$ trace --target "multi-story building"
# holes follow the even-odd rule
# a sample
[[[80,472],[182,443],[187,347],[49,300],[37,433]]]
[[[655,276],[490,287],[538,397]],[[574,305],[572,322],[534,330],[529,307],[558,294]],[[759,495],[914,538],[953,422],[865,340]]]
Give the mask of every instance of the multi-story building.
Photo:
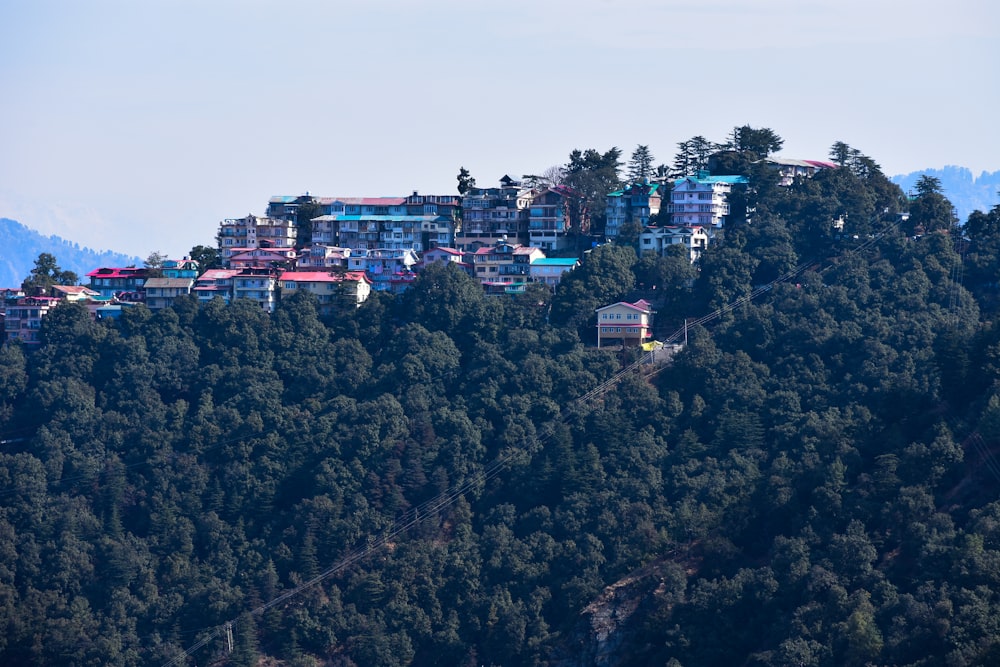
[[[88,273],[87,276],[90,280],[89,288],[99,293],[102,298],[117,298],[128,301],[142,301],[143,287],[148,277],[149,272],[147,268],[135,267],[114,268],[102,267]]]
[[[352,254],[348,261],[350,271],[365,271],[372,280],[374,291],[396,291],[393,286],[393,282],[399,282],[402,276],[411,275],[413,267],[418,264],[419,258],[416,252],[410,249],[378,249],[359,251]]]
[[[279,297],[278,292],[278,283],[279,273],[276,269],[264,268],[244,268],[233,276],[233,299],[247,299],[257,302],[267,313],[273,313]]]
[[[531,261],[530,266],[530,278],[532,282],[537,282],[542,283],[552,288],[559,284],[563,275],[567,272],[572,270],[580,265],[579,259],[573,258],[554,258],[538,257]]]
[[[471,188],[462,198],[461,228],[455,234],[455,244],[458,249],[465,251],[475,251],[482,247],[492,246],[499,241],[522,243],[528,243],[528,208],[532,199],[532,191],[506,175],[500,181],[500,188]]]
[[[435,217],[443,217],[455,221],[460,217],[461,212],[462,198],[458,195],[421,195],[415,190],[412,195],[405,198],[405,203],[407,214]]]
[[[640,229],[649,225],[650,217],[659,213],[661,204],[663,186],[658,183],[651,183],[647,181],[640,183],[634,183],[622,190],[612,192],[607,195],[606,220],[605,236],[612,239],[617,238],[623,226],[628,223],[634,224]]]
[[[346,269],[351,252],[349,248],[345,248],[327,245],[312,245],[299,256],[296,263],[297,270],[333,269],[337,268]]]
[[[240,249],[227,256],[224,253],[223,260],[230,268],[238,269],[254,267],[259,268],[284,268],[295,264],[297,256],[295,249],[291,248],[280,248],[274,249],[259,248],[255,249]]]
[[[711,239],[710,229],[699,225],[692,226],[646,226],[639,236],[639,254],[653,253],[662,258],[671,246],[681,245],[686,248],[691,262],[696,261],[707,246]]]
[[[180,278],[158,277],[147,279],[144,288],[146,306],[152,310],[160,310],[171,306],[178,297],[190,294],[196,279],[191,277]]]
[[[319,314],[329,315],[345,307],[356,308],[368,298],[372,290],[372,282],[364,272],[295,271],[282,274],[280,281],[282,288],[282,297],[289,296],[297,292],[306,291],[316,296],[319,303]]]
[[[579,198],[575,191],[566,186],[556,185],[533,192],[529,209],[529,245],[549,251],[556,251],[571,247],[571,240],[569,233],[574,225],[571,216],[571,201]]]
[[[539,248],[512,244],[502,240],[489,247],[484,247],[471,254],[474,276],[490,294],[523,291],[530,278],[532,261],[544,257],[544,252]]]
[[[459,250],[448,247],[440,246],[423,253],[421,257],[421,263],[424,267],[437,262],[455,263],[460,265],[465,263],[466,254]]]
[[[40,343],[39,333],[42,319],[46,316],[48,312],[60,302],[60,298],[39,296],[35,297],[22,296],[8,299],[4,301],[4,338],[8,341],[20,341],[24,344],[34,346]]]
[[[690,226],[697,225],[716,228],[722,228],[730,211],[727,197],[733,185],[748,183],[745,176],[712,176],[703,171],[696,176],[689,176],[675,181],[671,195],[670,210],[673,224]]]
[[[649,302],[641,299],[634,303],[620,302],[597,309],[597,326],[598,348],[604,343],[615,343],[625,346],[640,345],[652,337],[652,322],[654,313]]]
[[[226,304],[230,303],[233,297],[234,277],[241,272],[237,269],[211,269],[206,271],[197,279],[192,291],[202,303],[210,301],[217,297],[222,299]]]
[[[294,219],[262,217],[250,214],[243,218],[235,218],[223,220],[218,231],[219,250],[225,263],[234,255],[251,249],[270,249],[294,253],[296,243],[297,227]]]

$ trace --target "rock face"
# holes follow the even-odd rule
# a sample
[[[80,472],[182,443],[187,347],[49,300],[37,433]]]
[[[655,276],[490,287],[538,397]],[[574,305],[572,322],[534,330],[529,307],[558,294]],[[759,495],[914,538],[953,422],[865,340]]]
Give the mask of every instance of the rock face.
[[[582,611],[580,621],[552,662],[556,667],[615,667],[627,661],[640,647],[634,646],[636,631],[650,610],[665,603],[663,596],[678,583],[683,591],[684,574],[680,570],[680,581],[675,581],[680,567],[671,561],[661,561],[635,571],[617,582],[605,588],[601,595]]]

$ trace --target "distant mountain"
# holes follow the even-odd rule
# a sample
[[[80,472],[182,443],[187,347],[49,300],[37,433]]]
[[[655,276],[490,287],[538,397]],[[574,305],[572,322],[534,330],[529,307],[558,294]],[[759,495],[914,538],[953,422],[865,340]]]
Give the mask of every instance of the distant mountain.
[[[56,259],[61,269],[75,272],[82,280],[86,274],[95,269],[104,266],[117,266],[142,265],[142,259],[110,251],[95,251],[54,235],[46,237],[14,220],[0,217],[0,287],[18,287],[29,274],[38,255],[45,252],[52,254]]]
[[[928,169],[907,174],[894,176],[890,179],[906,192],[915,191],[915,185],[921,176],[927,175],[940,179],[944,196],[949,199],[955,208],[960,221],[963,225],[971,212],[978,210],[987,212],[1000,202],[1000,171],[990,172],[983,172],[976,178],[968,168],[954,166],[946,166],[942,169]]]

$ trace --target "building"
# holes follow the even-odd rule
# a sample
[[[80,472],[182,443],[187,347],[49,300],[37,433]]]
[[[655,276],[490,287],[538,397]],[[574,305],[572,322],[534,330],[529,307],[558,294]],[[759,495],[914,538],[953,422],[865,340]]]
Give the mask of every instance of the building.
[[[74,286],[58,285],[52,285],[48,287],[46,295],[55,298],[71,302],[85,302],[101,296],[98,292],[87,287],[78,285]]]
[[[484,247],[471,254],[474,278],[482,285],[488,294],[522,292],[530,278],[532,261],[545,257],[544,253],[540,248],[513,244],[500,240],[490,247]]]
[[[204,272],[196,281],[192,291],[197,297],[200,303],[208,302],[218,297],[228,304],[233,300],[234,277],[241,272],[236,269],[211,269]]]
[[[152,310],[160,310],[171,306],[178,297],[190,294],[197,279],[190,277],[179,278],[165,277],[148,278],[144,286],[146,306]]]
[[[347,269],[348,265],[348,260],[351,254],[350,249],[334,246],[317,244],[305,249],[299,256],[296,262],[296,270]]]
[[[699,258],[711,239],[710,230],[702,226],[666,225],[662,226],[646,226],[639,236],[639,254],[653,253],[660,257],[664,256],[671,246],[681,245],[687,249],[689,258],[692,263]]]
[[[276,269],[264,268],[246,268],[241,270],[233,276],[233,299],[247,299],[257,302],[267,313],[273,313],[279,297],[278,292],[278,283],[279,273]]]
[[[350,271],[359,271],[366,272],[371,280],[374,290],[387,292],[396,291],[399,287],[394,287],[393,282],[399,283],[407,274],[412,274],[412,269],[419,263],[419,258],[414,250],[408,249],[389,250],[385,249],[359,251],[352,254],[348,261]]]
[[[294,248],[268,249],[256,248],[258,249],[238,249],[233,251],[231,255],[223,257],[223,261],[231,268],[235,269],[254,268],[283,268],[295,265],[298,256]]]
[[[670,213],[672,214],[672,224],[692,226],[699,225],[706,227],[722,228],[730,211],[727,197],[733,185],[748,183],[745,176],[712,176],[703,171],[696,176],[689,176],[675,181],[671,195]]]
[[[455,233],[455,246],[460,250],[473,252],[484,246],[491,246],[500,241],[512,240],[519,243],[528,243],[528,208],[532,199],[532,191],[528,188],[522,187],[521,183],[505,175],[500,181],[500,188],[472,188],[463,195],[461,206],[461,228]]]
[[[223,220],[219,228],[218,237],[220,253],[224,262],[228,263],[232,256],[252,249],[272,249],[278,251],[292,252],[293,257],[296,244],[297,227],[294,218],[261,217],[249,214],[245,217]]]
[[[149,275],[148,269],[134,267],[114,268],[102,267],[88,273],[87,276],[90,280],[89,288],[105,298],[117,298],[121,300],[135,302],[143,300],[143,287]]]
[[[283,298],[298,292],[305,291],[315,295],[319,303],[319,314],[329,315],[344,307],[357,307],[368,298],[372,290],[372,282],[364,272],[298,271],[283,273],[280,279]]]
[[[649,225],[651,216],[658,215],[661,207],[663,186],[658,183],[651,183],[647,181],[640,183],[635,183],[622,190],[612,192],[607,195],[606,220],[605,237],[612,239],[617,238],[621,232],[622,227],[627,224],[634,224],[639,230]]]
[[[571,202],[579,198],[576,192],[567,186],[556,185],[533,192],[529,208],[529,245],[549,251],[557,251],[572,247],[572,241],[569,235],[574,226],[572,216]]]
[[[552,288],[559,284],[563,275],[567,272],[572,270],[580,265],[580,261],[575,258],[554,258],[538,257],[530,262],[529,274],[531,282],[537,282],[542,283]]]
[[[52,308],[60,302],[60,298],[39,296],[35,297],[22,296],[8,299],[4,302],[4,316],[3,320],[5,341],[19,341],[26,345],[33,346],[40,344],[39,334],[42,320]]]
[[[648,301],[640,300],[634,303],[621,302],[597,309],[597,345],[600,349],[602,342],[617,344],[624,346],[636,346],[648,341],[652,336],[652,321],[654,313]]]
[[[199,275],[199,266],[196,260],[186,257],[180,260],[165,260],[161,268],[163,277],[170,278],[187,278],[196,279]]]
[[[778,171],[781,177],[780,186],[790,186],[798,177],[809,178],[813,177],[817,171],[824,169],[835,169],[839,166],[834,162],[811,160],[802,160],[773,157],[767,157],[762,161]]]

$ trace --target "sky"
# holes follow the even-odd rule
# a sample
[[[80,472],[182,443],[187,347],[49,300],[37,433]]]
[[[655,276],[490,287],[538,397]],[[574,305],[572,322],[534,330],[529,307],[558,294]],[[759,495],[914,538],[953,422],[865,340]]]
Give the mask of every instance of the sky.
[[[0,215],[91,248],[145,257],[155,251],[179,258],[196,245],[212,245],[221,219],[262,213],[272,195],[385,196],[455,193],[459,168],[467,167],[482,187],[565,163],[573,149],[620,147],[626,157],[640,144],[649,146],[658,163],[671,163],[679,142],[697,135],[722,142],[735,126],[769,127],[784,139],[782,157],[825,160],[833,143],[841,140],[876,160],[888,176],[955,164],[977,173],[1000,170],[1000,3],[990,0],[511,0],[5,0],[0,3]]]

